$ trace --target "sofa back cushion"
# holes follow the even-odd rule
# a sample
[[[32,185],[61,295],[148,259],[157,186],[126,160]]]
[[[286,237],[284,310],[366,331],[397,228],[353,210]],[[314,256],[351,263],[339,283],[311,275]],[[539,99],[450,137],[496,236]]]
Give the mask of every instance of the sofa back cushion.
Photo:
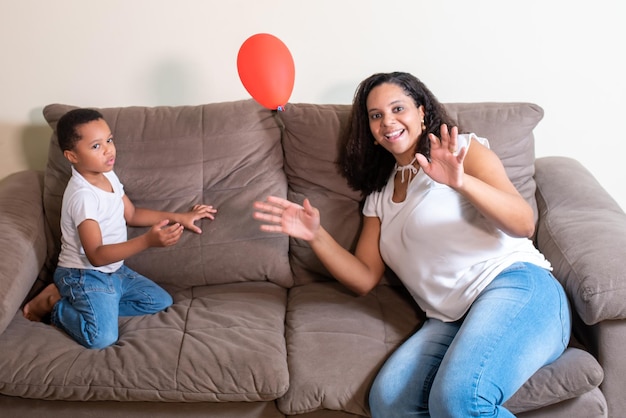
[[[285,171],[288,180],[290,200],[300,203],[307,197],[320,212],[322,226],[345,248],[353,250],[356,244],[357,235],[361,225],[360,206],[362,198],[361,194],[351,189],[341,174],[336,163],[339,155],[340,138],[347,127],[351,105],[290,104],[278,116],[284,125],[283,134],[283,145],[285,156]],[[290,258],[296,284],[328,279],[330,274],[317,258],[306,241],[290,238]]]
[[[219,210],[214,221],[202,220],[197,223],[203,230],[201,236],[187,230],[176,246],[149,249],[126,260],[127,265],[159,283],[179,287],[247,281],[269,280],[283,286],[291,286],[292,278],[289,266],[287,237],[260,232],[258,222],[252,218],[252,202],[271,194],[286,197],[287,187],[280,144],[280,131],[271,113],[252,100],[239,101],[193,106],[167,107],[124,107],[99,109],[112,130],[117,151],[115,170],[123,184],[126,193],[136,206],[175,212],[188,211],[196,204],[211,204]],[[71,172],[69,162],[63,157],[53,132],[45,176],[44,207],[55,242],[60,243],[59,219],[63,192]],[[44,115],[53,131],[59,118],[74,106],[54,104],[44,108]],[[129,238],[145,232],[147,228],[129,228]],[[51,256],[53,262],[58,255],[58,246]]]
[[[351,105],[322,105],[293,103],[287,106],[284,112],[278,113],[283,125],[283,146],[285,154],[285,170],[289,186],[289,198],[299,203],[307,196],[320,211],[322,224],[341,245],[350,250],[354,249],[360,228],[360,215],[362,196],[350,188],[339,172],[336,164],[339,154],[340,138],[348,127]],[[531,103],[452,103],[444,105],[462,131],[471,132],[488,139],[493,150],[500,157],[511,180],[532,207],[536,214],[534,171],[534,142],[533,129],[543,117],[543,108]],[[316,280],[326,279],[330,276],[305,241],[290,239],[290,255],[296,285]]]

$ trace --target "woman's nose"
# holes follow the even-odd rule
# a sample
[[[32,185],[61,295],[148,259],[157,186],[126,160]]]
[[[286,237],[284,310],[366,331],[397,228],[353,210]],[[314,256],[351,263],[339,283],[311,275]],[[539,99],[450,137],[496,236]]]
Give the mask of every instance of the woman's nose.
[[[393,114],[383,114],[382,117],[382,121],[383,125],[387,126],[392,125],[395,123],[395,118]]]

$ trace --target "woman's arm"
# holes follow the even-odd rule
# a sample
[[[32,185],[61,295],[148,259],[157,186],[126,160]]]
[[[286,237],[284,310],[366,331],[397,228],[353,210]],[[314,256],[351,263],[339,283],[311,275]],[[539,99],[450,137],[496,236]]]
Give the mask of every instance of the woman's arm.
[[[253,217],[266,223],[261,225],[261,229],[268,232],[279,232],[298,238],[306,240],[322,263],[335,278],[351,290],[360,295],[366,294],[380,282],[385,269],[379,250],[380,222],[378,218],[366,217],[363,226],[354,255],[342,247],[320,224],[319,211],[310,204],[309,200],[305,199],[302,206],[281,198],[271,196],[264,202],[254,202],[255,212]]]
[[[519,193],[509,179],[500,160],[495,153],[475,140],[468,150],[464,165],[465,175],[461,186],[455,189],[472,203],[482,214],[493,222],[500,229],[511,236],[522,237],[532,237],[535,228],[533,212],[531,207]]]
[[[369,293],[380,281],[385,269],[379,250],[380,220],[374,217],[365,217],[362,229],[354,255],[338,244],[325,229],[320,228],[314,239],[309,242],[313,250],[324,265],[335,278],[355,293],[362,295]]]
[[[531,237],[534,232],[534,218],[532,209],[516,189],[509,179],[500,160],[495,153],[477,141],[472,140],[471,144],[457,151],[457,142],[458,130],[454,126],[449,133],[446,126],[442,124],[441,133],[441,139],[431,134],[431,160],[420,154],[415,155],[421,167],[433,180],[451,187],[461,194],[500,229],[511,236],[524,237]]]

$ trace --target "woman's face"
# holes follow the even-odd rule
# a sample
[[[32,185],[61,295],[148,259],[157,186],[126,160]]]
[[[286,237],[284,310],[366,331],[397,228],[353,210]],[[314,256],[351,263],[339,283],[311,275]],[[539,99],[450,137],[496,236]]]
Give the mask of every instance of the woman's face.
[[[368,113],[370,129],[377,143],[393,154],[399,165],[405,165],[410,163],[414,157],[418,139],[422,132],[422,127],[424,116],[423,106],[417,107],[412,97],[408,96],[400,86],[392,83],[384,83],[372,89],[367,98],[366,103]]]

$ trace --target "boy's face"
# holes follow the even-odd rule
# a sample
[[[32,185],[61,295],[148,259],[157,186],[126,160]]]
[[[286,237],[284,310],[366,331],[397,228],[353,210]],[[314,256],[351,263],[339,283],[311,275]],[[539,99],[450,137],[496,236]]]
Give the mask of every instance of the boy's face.
[[[76,129],[81,138],[75,145],[74,149],[65,151],[64,155],[74,166],[79,173],[84,174],[97,174],[111,171],[114,166],[116,154],[116,150],[111,131],[107,123],[103,119],[100,119],[80,125]]]

